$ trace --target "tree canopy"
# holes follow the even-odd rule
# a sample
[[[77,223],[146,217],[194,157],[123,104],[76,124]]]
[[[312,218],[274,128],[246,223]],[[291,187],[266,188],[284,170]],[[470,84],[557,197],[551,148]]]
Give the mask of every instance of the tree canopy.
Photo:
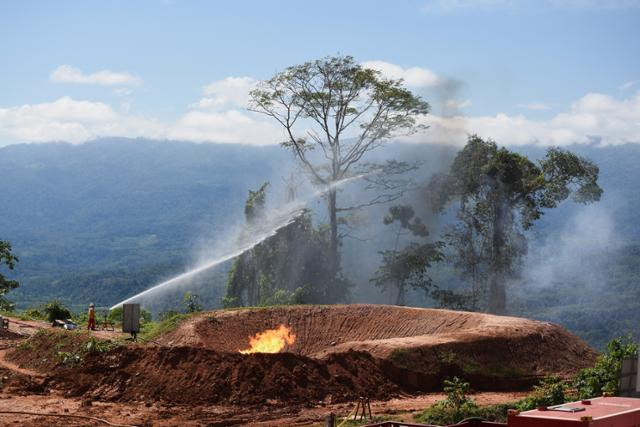
[[[314,184],[327,188],[327,199],[331,249],[330,268],[337,272],[339,268],[339,213],[354,209],[354,206],[339,206],[337,202],[337,189],[333,184],[346,178],[358,175],[368,177],[373,186],[383,183],[384,191],[375,195],[361,206],[393,200],[398,197],[400,184],[391,182],[389,177],[408,171],[412,166],[399,162],[389,162],[383,166],[364,162],[364,156],[391,138],[411,134],[425,127],[417,119],[429,112],[429,104],[403,87],[403,80],[384,78],[380,72],[362,67],[350,56],[333,56],[290,67],[261,83],[250,94],[250,110],[269,116],[282,126],[285,136],[282,145],[290,149],[303,166]]]
[[[447,237],[454,250],[457,266],[477,284],[484,279],[487,286],[475,289],[474,292],[488,292],[487,308],[492,312],[501,313],[506,311],[505,281],[514,272],[517,262],[526,251],[526,237],[523,232],[531,227],[543,214],[545,209],[551,209],[570,196],[575,201],[583,204],[599,201],[602,191],[597,182],[599,170],[595,164],[566,150],[551,147],[544,158],[535,163],[523,155],[498,147],[495,142],[474,135],[469,137],[467,144],[456,156],[448,173],[434,177],[427,188],[427,195],[435,210],[442,210],[453,202],[457,203],[457,222],[450,230]]]
[[[7,279],[4,275],[0,274],[0,310],[5,310],[9,311],[13,310],[14,306],[6,297],[6,295],[9,291],[18,287],[19,283],[16,281]],[[11,244],[7,241],[0,240],[0,267],[4,264],[9,270],[13,270],[16,264],[19,260],[12,252]]]
[[[381,251],[382,262],[371,281],[377,286],[388,292],[396,290],[395,305],[405,305],[407,288],[420,289],[428,292],[432,287],[432,281],[428,272],[432,265],[443,260],[443,255],[441,249],[444,243],[440,242],[428,243],[411,241],[403,248],[399,249],[400,237],[409,235],[415,238],[425,238],[429,234],[427,228],[420,218],[416,216],[412,207],[404,205],[397,205],[389,208],[388,214],[383,219],[384,225],[392,225],[397,221],[398,225],[395,236],[395,241],[393,249]]]

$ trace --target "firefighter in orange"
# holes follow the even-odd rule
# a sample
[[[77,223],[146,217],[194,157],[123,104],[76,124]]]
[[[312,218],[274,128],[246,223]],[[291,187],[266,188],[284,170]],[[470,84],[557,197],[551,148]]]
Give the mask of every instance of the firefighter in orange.
[[[96,330],[94,305],[92,302],[89,306],[88,319],[88,330]]]

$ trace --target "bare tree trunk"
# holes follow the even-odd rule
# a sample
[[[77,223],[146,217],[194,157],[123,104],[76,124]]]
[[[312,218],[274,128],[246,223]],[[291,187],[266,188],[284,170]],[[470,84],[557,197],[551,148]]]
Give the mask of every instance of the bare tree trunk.
[[[396,305],[400,306],[404,306],[405,304],[405,288],[403,284],[398,284],[398,293],[396,301]]]
[[[502,314],[506,313],[506,308],[505,271],[504,247],[505,243],[504,230],[504,221],[506,220],[505,211],[506,207],[502,201],[498,201],[494,214],[494,220],[492,234],[492,257],[489,275],[489,291],[488,312],[495,314]]]
[[[331,263],[329,271],[334,275],[336,275],[340,268],[339,251],[339,243],[337,219],[336,194],[336,189],[332,188],[329,192],[328,199],[328,203],[330,223],[330,258],[329,262]],[[334,298],[334,290],[329,288],[329,296]]]
[[[489,295],[488,312],[495,314],[506,314],[506,294],[504,278],[501,272],[497,271],[491,271],[489,278]]]

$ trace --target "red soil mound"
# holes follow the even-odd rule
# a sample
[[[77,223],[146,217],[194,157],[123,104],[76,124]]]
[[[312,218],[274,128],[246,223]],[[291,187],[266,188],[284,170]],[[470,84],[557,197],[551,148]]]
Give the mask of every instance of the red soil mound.
[[[394,383],[384,369],[384,363],[363,352],[353,352],[332,355],[323,362],[290,353],[243,355],[236,353],[220,353],[205,349],[185,347],[121,347],[107,354],[88,358],[83,364],[58,372],[51,377],[47,385],[68,390],[68,396],[84,396],[102,400],[147,401],[160,401],[189,404],[204,403],[259,404],[269,401],[312,404],[329,399],[333,402],[352,400],[364,394],[377,399],[386,399],[398,394],[401,388]]]
[[[363,395],[376,399],[387,399],[398,394],[440,389],[443,379],[456,375],[465,378],[477,390],[513,389],[530,385],[544,374],[569,374],[593,363],[596,354],[586,344],[557,325],[522,319],[473,313],[385,306],[356,305],[349,306],[312,307],[308,306],[210,312],[195,316],[181,323],[177,329],[156,339],[160,346],[122,346],[105,353],[83,354],[81,362],[71,366],[42,357],[54,348],[75,354],[87,346],[79,334],[41,333],[31,338],[11,354],[15,360],[49,374],[44,386],[65,389],[70,396],[86,395],[101,400],[129,401],[162,401],[172,403],[205,403],[260,404],[276,402],[310,404],[329,400],[335,402],[351,400]],[[281,353],[244,355],[237,352],[248,347],[249,337],[282,324],[289,325],[297,339]]]
[[[445,365],[455,365],[468,376],[501,377],[513,379],[551,374],[570,374],[593,363],[597,354],[581,340],[558,325],[519,318],[468,312],[375,305],[345,305],[341,306],[305,306],[217,311],[200,315],[181,323],[179,328],[158,339],[161,344],[201,347],[219,351],[235,352],[248,347],[248,337],[264,330],[274,328],[281,324],[291,327],[297,338],[293,345],[286,347],[285,351],[321,359],[331,354],[354,350],[367,352],[379,358],[392,360],[398,366],[424,373],[436,374]]]

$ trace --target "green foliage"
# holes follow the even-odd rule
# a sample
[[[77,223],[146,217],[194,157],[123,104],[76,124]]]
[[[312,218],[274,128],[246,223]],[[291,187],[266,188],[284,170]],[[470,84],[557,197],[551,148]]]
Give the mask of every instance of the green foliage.
[[[604,392],[617,394],[618,390],[622,360],[631,357],[637,357],[638,347],[629,337],[612,339],[607,346],[607,351],[600,356],[593,368],[583,369],[573,381],[569,382],[557,376],[548,376],[542,379],[538,385],[534,386],[530,395],[517,402],[482,408],[478,407],[467,395],[470,387],[469,383],[455,377],[451,380],[445,380],[444,387],[447,397],[443,400],[426,409],[416,417],[417,421],[440,425],[454,424],[466,418],[473,417],[480,417],[488,420],[503,421],[506,417],[507,410],[511,408],[523,411],[534,409],[541,406],[549,406],[558,405],[578,399],[586,399],[599,396]],[[578,394],[573,396],[573,391]]]
[[[57,299],[48,303],[44,307],[44,312],[48,321],[52,323],[56,320],[63,320],[72,318],[73,316],[70,310],[61,304]]]
[[[183,303],[186,309],[186,313],[194,313],[202,311],[202,307],[199,301],[199,295],[193,293],[189,291],[186,291],[183,297]]]
[[[249,195],[247,198],[244,209],[245,217],[248,223],[251,224],[257,219],[263,215],[266,199],[266,191],[270,183],[268,182],[264,182],[257,191],[249,190]]]
[[[558,405],[566,402],[568,386],[564,380],[556,376],[548,376],[543,378],[539,384],[534,387],[532,392],[530,395],[516,403],[515,406],[518,410],[523,411],[534,409],[541,406],[547,406]]]
[[[472,279],[472,297],[477,300],[486,295],[488,311],[501,313],[506,311],[506,295],[505,288],[507,279],[515,274],[518,262],[527,251],[527,242],[524,231],[530,228],[543,214],[545,209],[553,208],[572,194],[575,201],[585,203],[599,201],[602,191],[597,182],[599,170],[595,164],[570,152],[555,148],[549,149],[545,158],[537,165],[525,156],[497,146],[495,142],[472,135],[463,149],[458,152],[447,174],[438,175],[432,179],[426,192],[428,198],[435,210],[439,212],[453,202],[457,203],[456,223],[448,231],[446,239],[453,251],[452,258],[456,267],[467,277]]]
[[[177,316],[183,314],[175,310],[166,310],[158,314],[158,321],[162,322]]]
[[[74,312],[83,310],[90,300],[98,306],[110,306],[177,273],[189,262],[194,237],[200,230],[199,222],[213,225],[213,232],[220,233],[233,222],[230,213],[242,211],[246,189],[261,182],[265,176],[292,163],[288,154],[276,146],[249,150],[230,144],[195,144],[191,143],[111,138],[77,146],[60,143],[29,147],[1,147],[0,173],[8,184],[0,194],[0,234],[0,238],[11,242],[14,253],[20,260],[10,278],[18,280],[21,286],[7,294],[19,310],[57,298]],[[200,294],[202,304],[214,306],[224,288],[226,270],[198,276],[197,284],[208,280],[207,290],[193,289]],[[146,307],[157,312],[167,307],[159,305]],[[6,266],[2,265],[0,273],[5,274]]]
[[[87,343],[85,348],[87,353],[92,354],[96,354],[105,353],[110,351],[117,347],[118,344],[112,341],[108,340],[99,340],[94,337],[90,337],[89,341]]]
[[[6,299],[6,295],[9,291],[18,287],[19,283],[15,280],[8,279],[2,274],[0,274],[0,310],[5,311],[13,311],[14,307],[13,303]],[[9,270],[13,270],[16,264],[19,260],[12,252],[11,244],[8,241],[0,240],[0,268],[4,264]]]
[[[46,313],[44,313],[44,307],[31,307],[24,311],[22,314],[25,320],[46,320]]]
[[[409,206],[398,205],[390,207],[388,214],[383,218],[384,225],[392,225],[395,221],[399,224],[396,232],[394,249],[379,252],[382,256],[382,263],[371,280],[376,286],[388,291],[395,288],[397,292],[396,305],[405,305],[405,294],[408,287],[415,289],[421,289],[427,292],[432,288],[433,284],[428,272],[432,265],[444,259],[441,249],[445,245],[441,242],[425,243],[409,242],[402,250],[398,248],[402,236],[408,234],[415,237],[426,237],[429,233],[419,217],[415,216],[414,210]]]
[[[329,298],[328,302],[338,301],[348,293],[339,287],[349,284],[344,280],[334,280],[340,276],[340,239],[339,226],[344,225],[346,217],[343,213],[363,207],[394,200],[402,194],[400,181],[392,179],[414,168],[406,163],[390,161],[383,164],[373,164],[362,161],[365,154],[381,146],[383,142],[397,136],[410,134],[426,127],[416,121],[429,112],[429,104],[404,87],[402,79],[387,79],[378,71],[364,68],[350,56],[338,56],[319,59],[290,67],[267,80],[259,83],[256,89],[250,92],[250,109],[270,117],[285,129],[288,139],[281,144],[291,150],[316,185],[325,187],[356,174],[366,175],[371,188],[379,191],[369,202],[350,207],[338,205],[338,192],[336,188],[329,188],[326,196],[329,221],[329,238],[325,297]],[[325,156],[309,156],[308,152],[317,147]]]
[[[228,274],[227,291],[221,303],[226,308],[241,306],[259,306],[313,303],[331,303],[345,300],[351,283],[340,275],[336,275],[331,267],[331,251],[329,237],[327,228],[314,228],[309,212],[305,212],[293,220],[291,224],[281,229],[275,234],[235,259]],[[247,229],[249,233],[251,224],[262,219],[262,206],[265,201],[266,183],[259,190],[251,192],[247,203],[252,206],[251,215],[246,216]]]
[[[181,322],[191,317],[194,313],[188,314],[165,312],[161,319],[157,322],[148,322],[141,326],[141,332],[138,337],[143,341],[153,340],[156,337],[175,330]]]
[[[81,354],[75,352],[59,351],[54,354],[59,363],[65,365],[69,365],[71,366],[80,364],[83,360]]]
[[[496,405],[485,407],[479,407],[467,396],[471,385],[456,377],[451,380],[444,380],[444,390],[447,394],[447,398],[431,406],[415,417],[418,421],[438,425],[450,425],[455,424],[467,418],[477,417],[491,421],[504,422],[508,409],[517,409],[521,411],[534,409],[540,406],[549,406],[565,403],[567,396],[566,394],[568,387],[565,381],[558,377],[550,376],[541,380],[540,384],[534,387],[531,395],[517,402]]]
[[[575,379],[574,387],[577,391],[579,398],[583,399],[599,396],[604,392],[616,394],[618,393],[619,382],[622,362],[624,358],[636,357],[638,352],[638,345],[633,342],[631,336],[615,338],[608,343],[606,351],[599,356],[594,367],[582,370]]]
[[[415,418],[419,421],[431,424],[444,425],[454,424],[466,418],[481,416],[483,412],[468,395],[470,387],[469,383],[464,381],[457,377],[452,378],[454,379],[444,381],[444,391],[448,394],[445,399],[436,403],[432,406],[424,411]]]

